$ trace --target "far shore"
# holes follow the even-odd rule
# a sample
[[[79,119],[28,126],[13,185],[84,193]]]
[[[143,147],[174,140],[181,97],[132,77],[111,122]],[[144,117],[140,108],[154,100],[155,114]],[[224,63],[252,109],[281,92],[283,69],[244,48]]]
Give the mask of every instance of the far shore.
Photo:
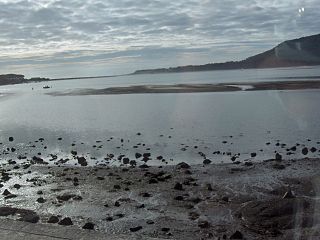
[[[320,89],[320,80],[304,80],[302,81],[285,81],[263,82],[244,82],[209,84],[183,84],[161,85],[141,85],[122,87],[113,87],[101,89],[86,89],[74,90],[66,92],[59,92],[59,91],[47,93],[48,95],[57,96],[66,96],[89,95],[105,95],[128,94],[140,94],[163,93],[195,93],[224,92],[247,91],[275,90],[293,90],[316,89]]]

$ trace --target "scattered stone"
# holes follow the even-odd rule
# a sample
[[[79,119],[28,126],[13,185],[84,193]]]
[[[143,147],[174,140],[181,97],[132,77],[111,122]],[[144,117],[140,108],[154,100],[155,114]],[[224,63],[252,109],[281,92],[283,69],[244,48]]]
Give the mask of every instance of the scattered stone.
[[[82,228],[84,229],[93,230],[95,225],[93,223],[89,222],[85,224]]]
[[[257,156],[257,154],[253,152],[253,153],[250,154],[252,158]]]
[[[308,153],[308,148],[306,147],[305,146],[302,150],[302,154],[305,155],[309,154]]]
[[[68,217],[67,217],[63,219],[59,222],[58,223],[59,225],[70,226],[68,225],[73,225],[73,224],[72,220]]]
[[[43,203],[47,201],[43,198],[41,197],[36,200],[38,203]]]
[[[17,189],[20,189],[21,187],[21,185],[19,184],[14,184],[13,187]]]
[[[135,153],[135,158],[137,159],[142,157],[142,154],[138,153]]]
[[[136,226],[138,227],[134,227],[130,228],[131,233],[132,232],[136,232],[142,229],[142,226]]]
[[[205,159],[203,162],[203,164],[207,165],[211,163],[212,161],[208,159]]]
[[[57,223],[59,222],[59,218],[56,216],[52,216],[48,219],[47,223],[54,223],[52,224]]]
[[[202,228],[209,228],[210,226],[209,222],[207,221],[200,221],[198,224],[199,227]]]
[[[87,166],[88,165],[86,159],[83,157],[78,157],[77,159],[79,164],[82,166]]]
[[[181,169],[189,169],[190,167],[190,165],[184,162],[182,162],[178,164],[177,163],[177,167]]]
[[[282,155],[278,153],[276,153],[275,158],[275,160],[280,161],[282,160]]]
[[[14,139],[13,137],[9,137],[9,141],[11,142],[15,140]]]
[[[11,194],[11,192],[9,190],[5,189],[3,193],[4,196],[7,196]]]
[[[155,224],[154,223],[154,221],[150,220],[148,220],[145,222],[149,225]]]
[[[177,182],[174,187],[175,190],[180,190],[180,191],[184,190],[183,187],[181,183]]]
[[[163,227],[162,229],[161,227],[161,231],[165,232],[169,232],[170,230],[170,228]]]
[[[243,239],[243,234],[239,231],[237,231],[231,235],[230,238],[231,239]]]
[[[176,196],[174,199],[178,201],[183,201],[184,199],[184,197],[182,196]]]

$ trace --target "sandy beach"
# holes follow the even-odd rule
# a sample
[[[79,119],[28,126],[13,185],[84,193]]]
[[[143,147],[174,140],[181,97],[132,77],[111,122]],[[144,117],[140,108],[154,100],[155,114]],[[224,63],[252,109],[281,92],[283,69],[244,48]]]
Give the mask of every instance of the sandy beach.
[[[286,81],[264,82],[242,82],[210,84],[185,84],[163,85],[140,85],[124,87],[113,87],[101,89],[84,89],[68,91],[58,92],[60,91],[55,91],[47,93],[48,95],[57,96],[67,96],[90,95],[103,95],[126,94],[144,94],[167,93],[190,93],[213,92],[223,92],[246,91],[280,90],[292,90],[315,89],[320,89],[320,80],[306,80],[304,81]]]
[[[2,206],[0,210],[1,216],[35,223],[64,225],[72,225],[110,234],[133,234],[141,236],[158,237],[172,239],[295,239],[315,239],[320,236],[319,227],[319,177],[320,159],[278,160],[271,159],[258,163],[246,162],[242,163],[190,165],[183,163],[174,166],[152,167],[145,165],[139,167],[71,166],[50,166],[35,158],[19,164],[12,160],[1,166]]]

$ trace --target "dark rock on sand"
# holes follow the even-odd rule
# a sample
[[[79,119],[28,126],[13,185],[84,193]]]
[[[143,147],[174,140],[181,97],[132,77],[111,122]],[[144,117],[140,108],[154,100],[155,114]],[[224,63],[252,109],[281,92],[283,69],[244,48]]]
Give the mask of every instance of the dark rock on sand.
[[[258,155],[254,152],[250,154],[252,158],[257,156]]]
[[[68,225],[73,225],[73,224],[72,220],[68,217],[67,217],[63,219],[59,222],[58,223],[59,225],[70,226]]]
[[[135,153],[135,158],[137,159],[142,157],[142,154],[138,153]]]
[[[182,184],[178,182],[177,182],[174,187],[175,190],[181,190],[179,191],[184,190]]]
[[[13,137],[9,137],[9,141],[11,142],[15,140],[14,139]]]
[[[87,158],[82,157],[78,157],[77,159],[79,164],[82,166],[87,166],[88,165],[86,159]]]
[[[198,224],[199,227],[202,228],[209,228],[210,226],[209,222],[207,221],[200,221]]]
[[[89,222],[85,224],[82,228],[84,229],[93,230],[95,225],[93,223]]]
[[[282,155],[278,153],[276,153],[275,158],[275,160],[280,161],[282,160]]]
[[[41,197],[37,199],[38,204],[39,203],[43,203],[47,201],[43,198]]]
[[[4,196],[7,196],[11,194],[11,192],[9,190],[5,189],[3,193]]]
[[[19,184],[14,184],[13,187],[17,189],[20,189],[21,187],[21,185]]]
[[[136,226],[138,227],[134,227],[130,228],[131,233],[132,232],[136,232],[142,229],[142,226]]]
[[[190,167],[190,165],[184,162],[182,162],[178,164],[177,163],[177,167],[181,169],[189,169]]]
[[[48,219],[47,223],[54,223],[52,224],[57,223],[59,222],[59,218],[56,216],[52,216]]]
[[[212,161],[208,159],[205,159],[203,162],[203,164],[207,165],[211,163]]]
[[[302,150],[302,154],[305,155],[309,154],[308,153],[308,148],[306,147],[305,146]]]
[[[237,231],[231,235],[230,238],[231,239],[243,239],[243,234],[239,231]]]
[[[122,159],[123,163],[124,164],[129,164],[130,161],[129,158],[124,158]]]

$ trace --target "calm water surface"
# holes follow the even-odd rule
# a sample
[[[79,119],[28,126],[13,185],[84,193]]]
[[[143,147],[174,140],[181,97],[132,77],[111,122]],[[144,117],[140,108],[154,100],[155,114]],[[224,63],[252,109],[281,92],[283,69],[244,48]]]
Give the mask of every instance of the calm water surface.
[[[320,147],[317,143],[320,139],[320,107],[320,91],[316,90],[213,93],[117,95],[83,96],[63,96],[55,97],[44,94],[51,91],[85,88],[103,88],[111,86],[122,86],[146,84],[198,83],[260,81],[274,81],[291,76],[300,77],[320,76],[320,68],[303,68],[297,69],[222,71],[195,73],[125,76],[114,78],[73,80],[49,82],[53,89],[42,89],[43,83],[17,85],[0,87],[0,93],[11,93],[0,98],[0,138],[2,149],[14,147],[18,150],[6,155],[2,153],[1,159],[15,158],[19,155],[33,156],[39,153],[45,159],[51,152],[63,157],[70,157],[70,150],[77,150],[80,155],[95,157],[91,163],[104,163],[103,159],[109,152],[118,156],[123,154],[134,160],[135,153],[151,152],[153,159],[149,164],[159,164],[163,162],[154,159],[161,154],[169,164],[185,161],[191,163],[201,163],[205,157],[215,162],[229,162],[232,155],[240,153],[239,160],[251,159],[250,152],[256,152],[258,156],[251,160],[261,160],[273,157],[276,150],[288,158],[301,157],[301,145]],[[297,154],[287,155],[287,149],[299,143]],[[8,142],[8,136],[14,136],[15,142]],[[311,157],[318,156],[319,151],[307,155]],[[45,139],[44,143],[34,141],[41,137]],[[221,155],[212,153],[221,150]],[[62,142],[56,139],[63,137]]]

